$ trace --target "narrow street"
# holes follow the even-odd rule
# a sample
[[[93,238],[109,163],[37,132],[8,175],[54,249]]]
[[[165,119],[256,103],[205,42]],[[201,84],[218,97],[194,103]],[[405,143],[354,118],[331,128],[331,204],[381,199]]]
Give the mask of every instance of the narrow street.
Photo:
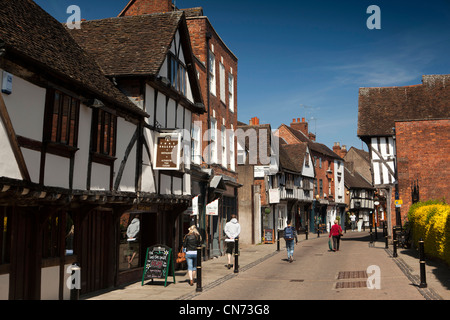
[[[369,241],[367,233],[354,233],[350,231],[345,234],[341,241],[341,247],[339,252],[333,252],[328,249],[328,238],[325,234],[318,238],[314,234],[309,241],[302,241],[295,247],[294,262],[288,263],[283,241],[279,253],[241,274],[197,296],[192,300],[330,300],[348,300],[352,299],[367,300],[423,300],[424,296],[420,292],[408,279],[385,249],[383,241],[374,242],[374,247],[369,247]],[[368,276],[373,275],[372,271],[365,274],[369,266],[379,266],[380,276],[379,288],[369,289],[366,285]]]

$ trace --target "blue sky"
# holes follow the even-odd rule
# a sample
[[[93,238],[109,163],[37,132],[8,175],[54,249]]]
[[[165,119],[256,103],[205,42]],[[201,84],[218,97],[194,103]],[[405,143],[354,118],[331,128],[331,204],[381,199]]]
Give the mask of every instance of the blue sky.
[[[309,118],[310,130],[317,134],[317,140],[331,148],[334,142],[367,150],[357,136],[358,92],[360,87],[378,87],[420,84],[423,74],[450,74],[450,0],[411,1],[387,0],[331,0],[313,1],[289,0],[281,1],[246,0],[175,0],[178,8],[202,7],[216,30],[227,45],[239,59],[238,72],[238,120],[247,122],[256,115],[262,123],[270,123],[273,129],[284,123],[288,124],[295,118]],[[74,4],[80,6],[83,19],[91,20],[117,16],[129,0],[36,0],[38,4],[58,20],[65,22],[69,15],[65,12],[68,6]],[[370,5],[377,5],[381,10],[381,30],[369,30],[365,24],[370,15],[365,12]]]

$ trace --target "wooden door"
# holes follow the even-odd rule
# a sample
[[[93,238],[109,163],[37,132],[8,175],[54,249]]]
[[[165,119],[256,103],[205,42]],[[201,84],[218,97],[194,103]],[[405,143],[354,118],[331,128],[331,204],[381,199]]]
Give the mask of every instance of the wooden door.
[[[112,287],[114,285],[115,263],[114,255],[116,243],[113,214],[112,210],[92,210],[82,222],[80,239],[81,245],[80,251],[81,283],[81,294],[84,294]]]
[[[33,212],[32,208],[13,208],[13,228],[11,258],[10,292],[9,299],[14,300],[36,300],[40,298],[40,262],[40,256],[38,251],[42,248],[38,245],[37,236],[39,230],[38,223],[38,212]]]

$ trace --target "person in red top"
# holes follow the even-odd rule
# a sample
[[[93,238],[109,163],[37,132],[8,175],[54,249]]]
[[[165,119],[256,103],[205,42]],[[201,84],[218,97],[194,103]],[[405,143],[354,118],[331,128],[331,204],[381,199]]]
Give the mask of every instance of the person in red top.
[[[333,246],[334,250],[332,251],[339,251],[340,238],[342,235],[342,229],[340,225],[337,223],[340,221],[336,220],[335,219],[334,224],[331,228],[329,235],[329,239],[330,238],[332,237],[333,241]]]

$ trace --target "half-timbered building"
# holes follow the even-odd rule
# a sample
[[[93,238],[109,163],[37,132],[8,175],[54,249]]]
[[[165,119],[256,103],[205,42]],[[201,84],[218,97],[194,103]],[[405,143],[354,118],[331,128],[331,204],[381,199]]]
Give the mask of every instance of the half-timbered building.
[[[206,111],[203,115],[193,115],[192,142],[192,191],[198,205],[194,211],[200,214],[191,217],[200,229],[206,241],[206,247],[205,256],[211,257],[223,255],[225,250],[223,230],[226,222],[230,219],[233,213],[239,216],[238,203],[238,191],[240,186],[236,169],[236,154],[237,146],[234,132],[237,127],[237,87],[238,59],[214,28],[210,20],[204,13],[201,7],[182,9],[177,8],[173,0],[130,0],[120,13],[120,17],[143,15],[156,13],[184,11],[190,35],[191,43],[195,58],[195,67],[200,84]],[[206,209],[207,205],[217,200],[219,201],[217,213],[211,214]]]
[[[447,167],[449,150],[450,88],[448,84],[450,80],[450,75],[424,75],[422,79],[422,84],[402,87],[360,88],[359,96],[358,135],[368,146],[370,156],[373,185],[387,194],[387,210],[389,228],[390,232],[393,226],[402,226],[411,203],[411,186],[419,180],[421,193],[420,200],[448,198],[449,192],[447,187],[449,178]]]
[[[315,169],[314,192],[314,201],[311,212],[309,228],[311,232],[316,232],[318,227],[321,231],[329,230],[334,220],[338,217],[344,224],[345,208],[344,163],[342,158],[328,147],[316,141],[316,136],[308,130],[308,122],[303,118],[292,119],[293,121],[290,126],[283,124],[278,128],[277,133],[287,144],[307,143],[309,149],[311,153],[312,162]]]
[[[119,271],[123,271],[123,281],[137,280],[142,270],[142,258],[145,248],[158,243],[168,245],[177,253],[182,241],[182,235],[188,221],[183,213],[190,206],[192,197],[191,186],[191,130],[193,115],[203,113],[204,107],[195,67],[185,15],[182,11],[137,16],[121,17],[83,22],[79,30],[72,29],[71,33],[81,46],[93,56],[104,72],[130,100],[138,108],[150,116],[137,129],[129,131],[128,138],[123,137],[130,158],[136,157],[141,163],[136,170],[140,170],[137,175],[128,175],[131,190],[138,193],[138,199],[134,211],[124,213],[120,219],[120,229],[126,231],[127,224],[137,217],[141,223],[141,239],[134,244],[139,249],[140,257],[135,256],[132,264],[127,261],[130,251],[126,237],[120,238],[119,265]],[[112,187],[124,188],[116,184]],[[120,167],[116,174],[121,174]]]
[[[81,277],[76,285],[85,293],[113,286],[118,281],[119,217],[125,212],[133,209],[138,201],[137,189],[141,174],[138,148],[134,146],[134,152],[130,152],[148,114],[134,104],[105,77],[98,65],[74,40],[63,25],[50,16],[31,0],[4,1],[0,10],[0,67],[2,91],[0,97],[0,299],[67,299],[70,295],[67,280],[71,273],[67,268],[76,262],[81,266]]]

